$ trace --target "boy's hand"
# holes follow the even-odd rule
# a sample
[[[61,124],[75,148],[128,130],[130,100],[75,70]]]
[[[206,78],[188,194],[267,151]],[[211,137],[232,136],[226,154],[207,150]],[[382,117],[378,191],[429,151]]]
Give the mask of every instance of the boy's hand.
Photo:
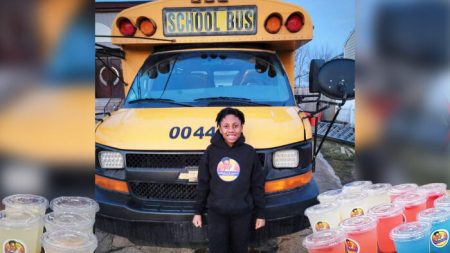
[[[192,222],[195,227],[200,228],[202,227],[202,219],[201,215],[194,215]]]
[[[258,218],[256,219],[255,230],[256,230],[265,226],[265,219],[262,219]]]

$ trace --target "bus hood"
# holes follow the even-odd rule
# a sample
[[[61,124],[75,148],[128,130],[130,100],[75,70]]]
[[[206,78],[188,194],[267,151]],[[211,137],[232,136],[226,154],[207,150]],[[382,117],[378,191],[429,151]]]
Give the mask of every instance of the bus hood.
[[[210,142],[210,137],[216,129],[215,118],[222,107],[188,107],[184,108],[156,108],[134,109],[121,109],[112,113],[111,117],[106,117],[96,130],[96,143],[114,148],[125,150],[160,151],[204,150]],[[311,129],[308,120],[301,120],[302,114],[298,114],[299,109],[295,107],[237,107],[244,113],[246,121],[243,132],[246,138],[246,142],[258,149],[272,148],[306,140],[311,138]]]

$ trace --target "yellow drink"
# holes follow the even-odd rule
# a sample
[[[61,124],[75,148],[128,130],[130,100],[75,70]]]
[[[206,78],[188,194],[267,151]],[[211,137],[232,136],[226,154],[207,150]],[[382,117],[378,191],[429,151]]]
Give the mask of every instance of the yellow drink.
[[[21,253],[41,253],[39,231],[42,230],[42,222],[40,221],[40,217],[36,216],[32,213],[18,210],[12,211],[0,211],[0,240],[1,252],[6,252],[10,251],[15,252],[14,250]]]
[[[338,198],[338,202],[340,206],[339,210],[340,210],[341,221],[342,220],[353,217],[365,215],[366,214],[368,210],[367,199],[367,194],[365,193],[347,193],[349,194],[344,194]]]
[[[325,204],[320,204],[310,207],[305,210],[305,214],[308,218],[310,222],[312,229],[314,233],[324,230],[337,229],[339,226],[340,219],[339,206],[335,204],[331,203],[323,203]]]
[[[74,213],[50,213],[45,216],[44,220],[45,226],[47,232],[51,232],[57,230],[66,230],[79,231],[87,234],[93,232],[94,221],[86,216],[81,215]]]
[[[367,193],[368,196],[366,202],[367,200],[368,209],[383,204],[387,204],[391,203],[390,197],[389,194],[389,189],[392,187],[391,184],[386,184],[381,183],[377,184],[369,185],[363,188],[363,192]]]
[[[93,233],[88,234],[77,231],[61,230],[54,231],[45,233],[42,240],[44,249],[46,253],[93,253],[98,245],[97,239]]]
[[[95,220],[95,214],[99,211],[99,207],[98,203],[91,199],[86,197],[81,197],[64,196],[51,200],[50,206],[54,213],[65,213],[63,212],[75,213],[87,216],[92,220]]]

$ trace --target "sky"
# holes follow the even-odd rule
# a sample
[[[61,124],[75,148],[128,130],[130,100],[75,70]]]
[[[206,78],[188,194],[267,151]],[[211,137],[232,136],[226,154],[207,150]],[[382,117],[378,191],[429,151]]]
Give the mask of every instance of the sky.
[[[355,0],[284,0],[284,1],[296,4],[307,10],[311,17],[314,27],[313,40],[310,42],[312,46],[327,46],[334,52],[338,54],[342,52],[344,44],[350,33],[355,27]]]

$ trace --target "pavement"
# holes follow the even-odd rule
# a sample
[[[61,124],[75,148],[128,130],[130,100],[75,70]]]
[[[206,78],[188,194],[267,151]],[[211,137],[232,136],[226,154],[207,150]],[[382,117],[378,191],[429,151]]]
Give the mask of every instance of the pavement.
[[[96,233],[99,243],[96,253],[168,253],[206,253],[208,249],[200,248],[196,249],[188,248],[166,248],[135,245],[126,238],[107,233],[96,229]],[[296,233],[275,238],[268,241],[260,247],[251,249],[249,253],[308,253],[301,245],[304,237],[312,233],[312,229],[308,228]],[[327,161],[323,157],[320,153],[316,160],[316,170],[313,176],[318,185],[320,193],[332,189],[342,188],[341,181]]]

